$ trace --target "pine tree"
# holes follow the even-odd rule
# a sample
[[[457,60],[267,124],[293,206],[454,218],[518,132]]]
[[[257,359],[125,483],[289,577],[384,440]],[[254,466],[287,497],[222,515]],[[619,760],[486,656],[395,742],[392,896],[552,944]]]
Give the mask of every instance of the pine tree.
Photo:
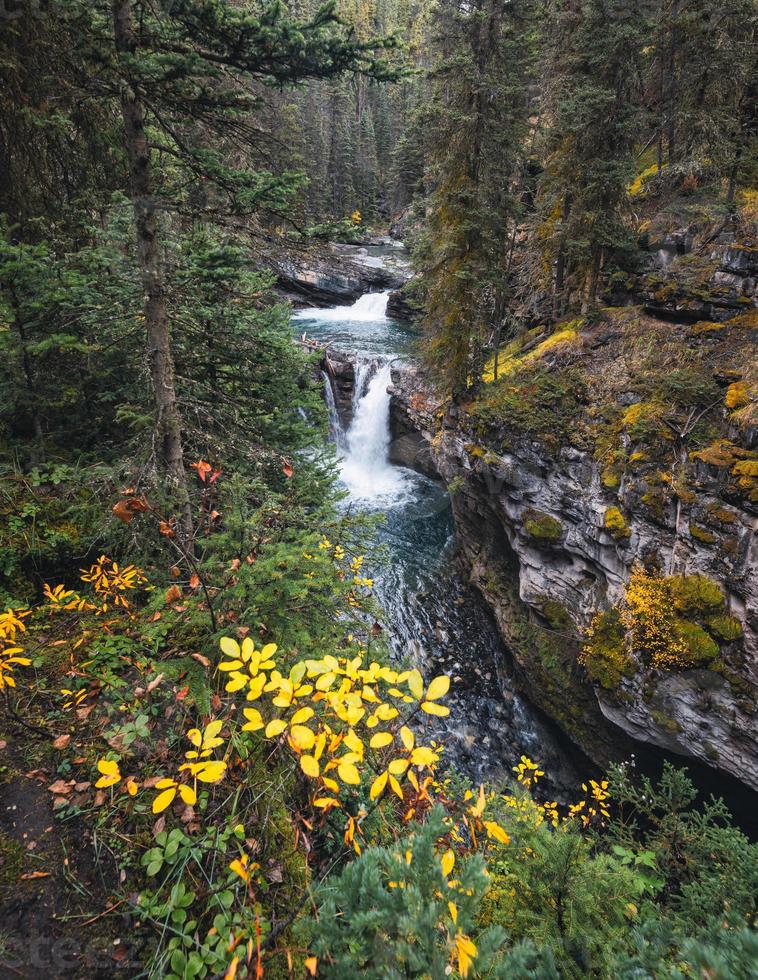
[[[639,10],[620,0],[561,0],[557,5],[549,74],[549,88],[543,109],[549,129],[546,169],[540,187],[543,224],[540,234],[547,261],[554,265],[554,316],[561,316],[572,293],[580,299],[585,310],[594,305],[601,268],[629,244],[624,224],[626,189],[632,169],[632,152],[639,134],[638,66],[645,25]]]
[[[528,22],[529,4],[487,0],[464,6],[453,0],[447,0],[439,6],[437,29],[438,59],[431,73],[432,99],[424,120],[426,135],[427,183],[433,187],[429,204],[428,247],[424,265],[428,336],[427,357],[436,374],[454,394],[478,383],[482,370],[488,332],[501,315],[508,289],[507,272],[508,244],[519,208],[514,186],[527,115],[526,87],[529,61]]]

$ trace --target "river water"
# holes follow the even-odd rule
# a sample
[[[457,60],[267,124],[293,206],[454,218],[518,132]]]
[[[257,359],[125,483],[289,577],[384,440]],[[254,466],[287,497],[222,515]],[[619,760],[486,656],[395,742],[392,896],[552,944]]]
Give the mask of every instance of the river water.
[[[379,526],[379,564],[371,566],[376,595],[384,611],[390,647],[398,660],[416,664],[427,679],[445,672],[453,678],[447,702],[452,711],[447,719],[427,719],[435,736],[443,736],[448,760],[475,782],[484,779],[497,780],[509,775],[522,753],[540,762],[547,775],[545,789],[561,799],[564,787],[576,784],[577,775],[556,733],[514,689],[508,658],[493,620],[478,594],[465,583],[455,560],[455,544],[449,498],[443,486],[425,476],[388,462],[390,442],[390,373],[392,361],[410,358],[414,337],[412,329],[385,316],[388,293],[366,294],[350,306],[296,311],[292,319],[296,331],[350,353],[356,366],[351,421],[346,431],[340,423],[329,378],[325,377],[325,392],[330,411],[331,434],[338,451],[341,479],[346,491],[346,506],[384,517]]]

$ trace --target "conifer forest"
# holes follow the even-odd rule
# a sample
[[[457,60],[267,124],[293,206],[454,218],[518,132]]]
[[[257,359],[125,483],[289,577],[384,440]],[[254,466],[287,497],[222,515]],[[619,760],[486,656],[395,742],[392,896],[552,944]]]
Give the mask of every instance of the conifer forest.
[[[758,980],[758,0],[0,0],[0,978],[167,980]]]

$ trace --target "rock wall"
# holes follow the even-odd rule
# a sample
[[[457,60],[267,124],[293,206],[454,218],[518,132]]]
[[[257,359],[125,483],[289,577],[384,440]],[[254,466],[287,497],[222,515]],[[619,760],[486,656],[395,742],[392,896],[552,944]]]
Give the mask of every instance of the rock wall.
[[[683,509],[681,498],[658,508],[642,502],[645,488],[629,476],[617,491],[627,516],[622,535],[607,526],[609,497],[602,466],[591,452],[568,445],[550,453],[542,442],[513,435],[483,443],[468,414],[454,406],[445,411],[418,371],[398,369],[393,376],[392,421],[399,441],[414,435],[416,448],[396,460],[410,466],[424,456],[417,443],[423,440],[427,462],[445,481],[451,494],[460,547],[470,566],[472,581],[488,601],[532,700],[548,713],[587,754],[602,764],[640,744],[678,754],[729,775],[758,790],[758,732],[756,708],[758,685],[758,518],[755,507],[742,498],[724,500],[723,472],[704,464],[697,467],[698,487]],[[722,587],[729,615],[739,621],[744,636],[736,643],[723,645],[719,661],[706,668],[659,671],[643,664],[613,687],[591,682],[577,658],[584,632],[597,612],[621,599],[636,559],[652,559],[665,574],[704,574]],[[701,528],[700,538],[687,529]]]

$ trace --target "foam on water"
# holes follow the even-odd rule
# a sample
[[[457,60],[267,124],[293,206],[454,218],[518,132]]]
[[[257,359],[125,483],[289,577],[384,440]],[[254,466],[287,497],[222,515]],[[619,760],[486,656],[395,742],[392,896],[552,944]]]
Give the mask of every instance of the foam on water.
[[[390,290],[381,292],[364,294],[350,306],[339,306],[325,309],[309,308],[298,310],[292,315],[295,320],[317,320],[321,322],[374,322],[386,320],[386,311]]]

